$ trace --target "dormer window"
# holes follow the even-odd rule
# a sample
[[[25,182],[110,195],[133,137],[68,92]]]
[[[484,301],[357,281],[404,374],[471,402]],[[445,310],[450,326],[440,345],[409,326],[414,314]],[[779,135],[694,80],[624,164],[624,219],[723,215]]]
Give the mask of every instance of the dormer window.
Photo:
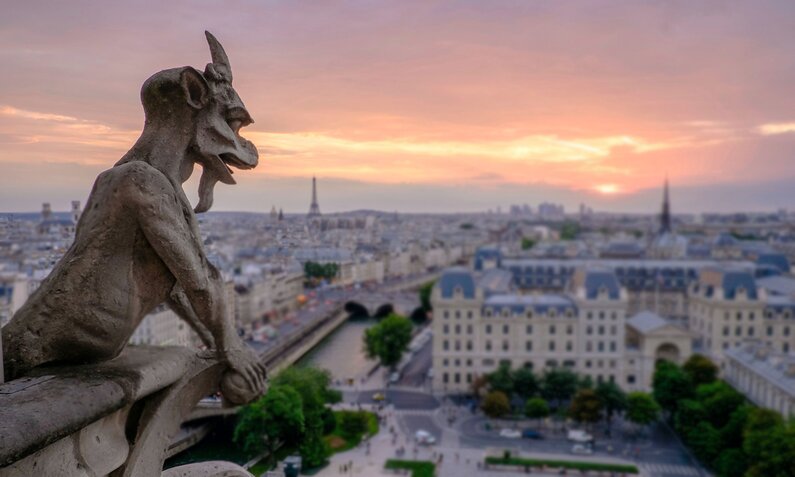
[[[454,289],[454,296],[458,297],[459,296],[463,295],[463,290],[460,286],[456,286]]]
[[[507,308],[503,308],[502,312],[502,316],[507,318],[508,317],[510,316],[510,310]]]
[[[531,310],[527,310],[526,313],[526,317],[529,319],[533,317],[533,312]]]

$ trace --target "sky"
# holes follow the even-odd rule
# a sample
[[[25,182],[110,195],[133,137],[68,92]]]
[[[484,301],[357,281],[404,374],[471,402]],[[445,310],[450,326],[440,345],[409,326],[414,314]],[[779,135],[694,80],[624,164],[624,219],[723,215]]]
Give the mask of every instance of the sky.
[[[795,1],[654,0],[442,1],[429,0],[371,1],[85,1],[53,2],[0,0],[0,211],[35,211],[46,201],[56,210],[67,210],[71,199],[85,200],[96,174],[112,166],[136,141],[144,121],[138,93],[144,80],[161,69],[190,65],[202,70],[210,58],[203,31],[212,31],[230,55],[235,87],[256,122],[240,132],[258,146],[261,164],[254,170],[237,172],[237,186],[217,185],[214,210],[270,211],[272,205],[291,213],[308,211],[312,175],[318,176],[321,211],[330,212],[365,208],[407,212],[477,211],[545,201],[560,202],[572,211],[582,202],[598,210],[649,213],[659,210],[663,180],[670,179],[674,212],[770,211],[795,206]],[[196,178],[184,186],[195,200]]]

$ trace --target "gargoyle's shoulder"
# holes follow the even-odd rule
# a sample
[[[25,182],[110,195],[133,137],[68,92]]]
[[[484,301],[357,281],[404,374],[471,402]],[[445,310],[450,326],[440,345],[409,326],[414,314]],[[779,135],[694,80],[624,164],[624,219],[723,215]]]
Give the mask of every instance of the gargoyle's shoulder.
[[[112,183],[115,189],[127,194],[144,194],[144,196],[173,195],[175,191],[173,185],[162,172],[144,161],[130,161],[113,167],[102,173],[99,179],[108,183]]]

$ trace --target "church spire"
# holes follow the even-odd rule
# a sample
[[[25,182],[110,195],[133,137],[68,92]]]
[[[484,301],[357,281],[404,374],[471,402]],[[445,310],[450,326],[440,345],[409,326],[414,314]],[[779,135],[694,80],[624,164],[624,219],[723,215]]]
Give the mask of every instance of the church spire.
[[[663,199],[662,212],[660,218],[660,234],[671,233],[672,231],[672,227],[670,209],[669,187],[668,178],[666,177],[664,185],[664,195]]]

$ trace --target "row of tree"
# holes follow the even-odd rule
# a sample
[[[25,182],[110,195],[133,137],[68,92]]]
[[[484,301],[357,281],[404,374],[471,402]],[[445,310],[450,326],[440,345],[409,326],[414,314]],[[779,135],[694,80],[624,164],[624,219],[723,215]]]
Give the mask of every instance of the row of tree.
[[[706,357],[694,355],[682,367],[667,361],[661,361],[657,364],[653,380],[654,397],[661,405],[674,429],[701,462],[721,477],[795,477],[795,421],[785,422],[780,414],[772,410],[755,407],[726,382],[718,379],[718,368]]]
[[[557,369],[547,370],[538,377],[528,368],[511,369],[510,364],[501,364],[495,371],[478,378],[473,383],[473,390],[477,396],[484,396],[481,407],[486,415],[496,418],[519,413],[531,419],[542,419],[552,415],[567,416],[582,424],[592,424],[604,419],[609,428],[615,414],[623,412],[627,420],[642,426],[649,424],[658,418],[660,408],[649,393],[635,392],[627,394],[614,382],[601,382],[595,385],[589,376],[582,377],[567,369]]]
[[[253,455],[266,451],[272,453],[280,446],[284,445],[298,450],[306,468],[313,468],[322,465],[326,460],[329,453],[323,436],[335,429],[336,421],[333,413],[327,405],[341,400],[340,393],[329,388],[330,375],[327,371],[309,367],[289,367],[271,379],[270,386],[266,394],[258,400],[240,410],[233,438],[234,442],[244,447],[245,451]]]
[[[310,261],[304,262],[304,273],[306,280],[310,285],[314,285],[323,280],[329,282],[336,278],[339,272],[339,265],[335,263],[321,263]]]

